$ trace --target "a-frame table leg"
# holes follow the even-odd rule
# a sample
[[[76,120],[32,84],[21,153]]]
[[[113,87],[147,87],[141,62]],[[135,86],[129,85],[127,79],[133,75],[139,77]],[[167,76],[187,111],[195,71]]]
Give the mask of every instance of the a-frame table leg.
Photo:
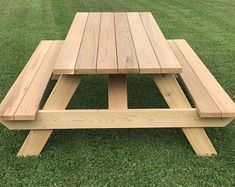
[[[189,102],[184,94],[175,77],[173,74],[166,74],[164,75],[154,75],[153,79],[158,87],[163,96],[167,103],[170,108],[191,108],[191,106]],[[202,128],[184,128],[182,129],[189,142],[196,153],[197,155],[202,156],[217,154],[217,153],[206,133],[204,129]]]
[[[60,110],[65,109],[73,95],[80,83],[80,79],[82,79],[78,76],[70,75],[61,75],[59,79],[49,97],[45,105],[44,106],[43,110],[62,109]],[[31,130],[28,135],[20,149],[17,155],[18,156],[34,156],[39,155],[46,143],[52,132],[52,130]]]

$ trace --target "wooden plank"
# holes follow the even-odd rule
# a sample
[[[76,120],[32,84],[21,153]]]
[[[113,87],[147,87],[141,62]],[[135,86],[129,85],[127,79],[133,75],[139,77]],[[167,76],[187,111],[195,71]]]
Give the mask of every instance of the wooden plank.
[[[139,13],[134,12],[132,13],[127,13],[127,15],[131,32],[138,60],[139,63],[140,73],[159,73],[161,72],[161,68],[157,59],[154,52],[150,42],[147,34],[144,27],[140,17],[139,14]]]
[[[170,108],[189,108],[190,104],[185,96],[176,79],[174,75],[172,74],[167,74],[165,75],[155,75],[153,78],[163,96]],[[197,155],[204,156],[210,155],[217,154],[217,153],[206,133],[204,129],[202,128],[184,128],[182,129],[189,142],[196,153]],[[207,120],[205,119],[199,117],[199,119],[200,119]]]
[[[98,47],[100,24],[101,14],[99,13],[89,13],[87,23],[82,41],[82,42],[78,55],[75,67],[75,73],[78,74],[95,74],[96,72],[97,57]]]
[[[182,69],[180,64],[174,54],[171,50],[164,36],[154,18],[150,12],[146,12],[144,13],[140,13],[140,16],[144,25],[149,38],[153,48],[158,60],[161,67],[162,73],[178,73],[182,72]]]
[[[39,155],[41,151],[45,145],[50,136],[52,132],[52,130],[51,129],[47,130],[43,129],[45,130],[30,130],[30,131],[25,140],[23,144],[17,154],[17,156],[23,157],[28,156],[35,156]],[[26,124],[31,122],[29,121],[27,121]]]
[[[171,48],[181,64],[183,68],[183,72],[179,75],[183,80],[194,101],[197,108],[200,116],[203,117],[221,117],[221,112],[220,110],[203,85],[199,78],[193,70],[181,52],[177,46],[174,41],[168,41]]]
[[[164,75],[154,75],[153,78],[165,100],[170,108],[191,108],[191,106],[178,83],[177,82],[175,76],[174,78],[172,74],[168,74]]]
[[[21,102],[24,96],[28,90],[32,81],[33,81],[34,77],[47,53],[52,43],[52,41],[42,41],[37,48],[20,74],[15,82],[5,97],[0,106],[0,119],[5,120],[13,120],[13,118],[14,114]]]
[[[108,93],[109,110],[110,109],[126,109],[128,108],[127,93],[127,84],[126,75],[109,75]]]
[[[54,63],[57,58],[63,43],[63,41],[53,41],[53,42],[39,69],[34,78],[28,90],[18,108],[14,115],[14,119],[17,120],[34,120],[39,107],[40,102],[48,83],[52,74]]]
[[[50,95],[45,105],[44,106],[43,110],[55,109],[60,110],[65,109],[77,88],[80,83],[80,77],[78,76],[62,75],[59,79],[53,90]],[[31,130],[20,149],[17,155],[18,156],[35,156],[39,155],[46,143],[50,136],[52,132],[51,128],[50,128],[46,130]],[[25,124],[28,125],[32,122],[30,121],[20,121]]]
[[[37,117],[36,121],[3,121],[7,128],[14,130],[39,129],[82,129],[115,128],[171,128],[194,127],[223,127],[229,123],[233,119],[227,118],[210,118],[212,119],[204,118],[200,118],[195,109],[186,108],[174,109],[125,109],[126,105],[121,106],[111,104],[109,110],[44,110],[40,110]],[[126,103],[125,99],[123,99],[123,103]],[[110,102],[114,102],[116,100],[110,100]],[[114,107],[123,109],[114,109]],[[123,98],[118,96],[115,98]]]
[[[129,26],[126,13],[114,13],[115,22],[116,38],[117,55],[118,63],[118,73],[127,73],[125,74],[132,73],[139,73],[139,67],[133,42]]]
[[[203,85],[205,90],[207,91],[220,110],[221,112],[221,116],[224,117],[235,117],[235,104],[210,72],[203,63],[193,50],[188,44],[185,40],[175,40],[175,42],[177,46],[180,50],[196,75],[197,76],[198,76],[200,81]],[[195,99],[194,97],[194,99],[198,106],[200,106],[201,100],[200,101],[194,92]],[[203,101],[206,102],[206,101],[203,97]],[[211,112],[211,115],[213,115],[213,112]],[[203,113],[201,113],[201,116],[203,116]],[[200,107],[198,107],[199,109],[200,111]]]
[[[74,74],[74,69],[78,53],[81,43],[86,23],[88,15],[88,13],[77,13],[74,19],[67,36],[64,43],[60,54],[59,55],[54,67],[54,73],[57,74]]]
[[[116,47],[114,23],[114,17],[113,13],[102,13],[101,16],[100,32],[99,43],[98,51],[97,66],[97,73],[101,74],[112,73],[117,73],[117,60]]]
[[[79,85],[81,80],[81,76],[77,75],[61,75],[61,76],[52,91],[43,108],[43,110],[61,109],[59,110],[61,110],[66,108],[69,102],[76,90]]]

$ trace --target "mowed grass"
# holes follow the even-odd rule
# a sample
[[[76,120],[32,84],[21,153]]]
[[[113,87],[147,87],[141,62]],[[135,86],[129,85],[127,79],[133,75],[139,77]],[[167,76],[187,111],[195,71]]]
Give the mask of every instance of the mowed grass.
[[[101,130],[60,130],[54,131],[40,157],[17,158],[16,154],[25,139],[28,132],[24,131],[10,131],[1,125],[0,130],[0,186],[168,186],[235,186],[235,122],[224,128],[217,128],[207,129],[208,135],[218,152],[217,156],[207,158],[196,156],[186,139],[181,129],[123,129]],[[163,1],[157,0],[67,0],[20,0],[10,1],[0,0],[0,100],[2,100],[40,41],[48,39],[64,39],[74,16],[77,11],[151,11],[157,20],[163,32],[168,39],[183,38],[187,40],[213,74],[235,102],[235,0],[200,0],[196,1],[190,0]],[[81,85],[71,102],[68,108],[107,108],[107,76],[89,76],[82,81]],[[166,105],[153,82],[149,76],[142,76],[130,75],[128,80],[129,108],[165,107]],[[47,91],[47,95],[56,82],[51,82]]]

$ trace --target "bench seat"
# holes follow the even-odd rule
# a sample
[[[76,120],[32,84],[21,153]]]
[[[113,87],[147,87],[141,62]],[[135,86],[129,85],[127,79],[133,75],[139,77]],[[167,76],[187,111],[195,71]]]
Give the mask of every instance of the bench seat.
[[[192,98],[199,113],[200,117],[235,117],[235,105],[233,101],[224,90],[207,68],[189,45],[185,40],[167,40],[174,53],[181,65],[183,69],[183,71],[180,75],[183,81]]]
[[[0,105],[0,120],[34,120],[42,97],[52,74],[53,70],[54,63],[57,57],[63,42],[64,41],[41,41],[37,48],[20,74]]]

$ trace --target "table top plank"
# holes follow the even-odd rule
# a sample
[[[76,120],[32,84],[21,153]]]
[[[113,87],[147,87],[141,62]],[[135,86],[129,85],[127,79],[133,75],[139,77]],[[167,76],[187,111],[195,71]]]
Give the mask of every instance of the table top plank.
[[[150,12],[142,12],[144,13],[140,13],[140,16],[144,25],[148,35],[153,48],[155,53],[157,57],[161,67],[162,73],[173,73],[176,69],[180,71],[181,71],[181,66],[177,59],[170,48],[164,36],[154,18]]]
[[[97,66],[97,73],[101,74],[110,73],[117,73],[117,58],[115,40],[115,32],[114,17],[113,13],[107,13],[107,12],[101,14],[100,32],[99,41],[98,53]]]
[[[97,53],[98,51],[99,33],[100,27],[101,13],[89,13],[85,30],[83,38],[78,55],[75,67],[75,73],[78,74],[96,74]]]
[[[118,61],[118,73],[139,73],[139,67],[133,42],[126,13],[114,13],[115,22],[116,38],[117,55]]]
[[[54,73],[61,74],[63,73],[68,74],[74,74],[74,69],[77,57],[78,52],[80,47],[84,31],[88,15],[88,13],[77,13],[71,26],[67,36],[61,50],[61,53],[60,53],[56,62],[54,66]]]
[[[159,73],[161,72],[161,68],[156,57],[150,42],[147,34],[144,27],[138,12],[131,12],[129,13],[127,13],[127,15],[134,44],[139,64],[140,69],[140,73]]]

